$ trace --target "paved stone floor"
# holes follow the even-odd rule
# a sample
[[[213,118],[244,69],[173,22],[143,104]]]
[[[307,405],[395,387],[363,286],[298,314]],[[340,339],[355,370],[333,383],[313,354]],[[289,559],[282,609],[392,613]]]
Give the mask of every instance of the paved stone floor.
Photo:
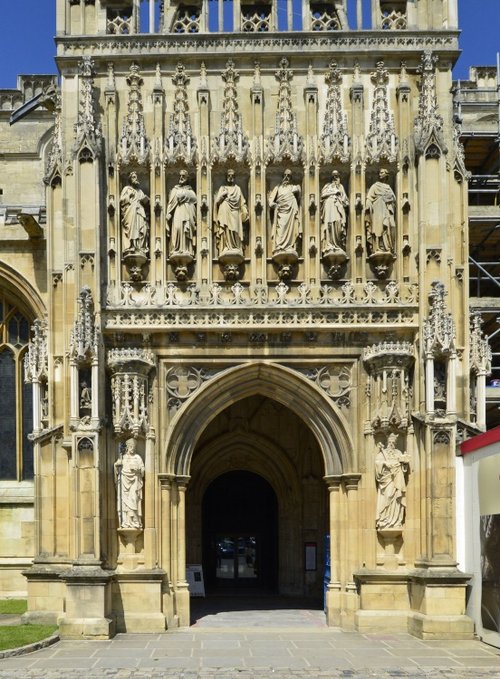
[[[199,604],[194,616],[194,625],[187,629],[176,630],[163,634],[121,634],[109,641],[62,641],[49,648],[21,657],[0,660],[0,679],[179,679],[310,679],[314,678],[349,679],[389,678],[466,679],[500,678],[500,650],[477,641],[421,641],[407,634],[359,634],[325,627],[323,614],[317,610],[284,607],[278,610],[243,610],[243,606],[233,606],[232,610],[218,611]]]

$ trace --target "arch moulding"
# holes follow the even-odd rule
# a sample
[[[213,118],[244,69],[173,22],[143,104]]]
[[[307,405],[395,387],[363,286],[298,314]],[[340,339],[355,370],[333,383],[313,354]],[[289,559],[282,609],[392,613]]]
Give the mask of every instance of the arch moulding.
[[[357,471],[357,464],[353,442],[344,417],[328,396],[306,378],[289,368],[274,363],[254,362],[235,367],[221,373],[201,387],[192,398],[177,412],[168,429],[166,443],[166,473],[180,476],[190,476],[191,459],[198,440],[206,426],[220,413],[230,405],[246,397],[258,394],[274,400],[289,408],[310,428],[318,443],[324,462],[325,476],[338,475]]]

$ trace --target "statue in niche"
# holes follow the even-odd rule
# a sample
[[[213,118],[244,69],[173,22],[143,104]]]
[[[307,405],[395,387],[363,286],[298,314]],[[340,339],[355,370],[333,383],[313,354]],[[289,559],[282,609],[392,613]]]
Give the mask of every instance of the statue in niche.
[[[136,172],[134,171],[129,174],[129,180],[130,184],[125,186],[122,190],[120,197],[121,219],[122,230],[125,237],[129,239],[129,244],[125,251],[132,251],[144,253],[148,253],[149,227],[145,206],[149,205],[149,197],[141,190]]]
[[[285,169],[281,183],[272,189],[269,195],[269,205],[272,217],[272,231],[271,235],[273,243],[273,254],[276,253],[290,251],[295,251],[296,243],[302,232],[299,203],[301,194],[301,190],[300,186],[292,183],[292,173],[290,169]]]
[[[92,399],[91,390],[88,386],[85,381],[81,383],[80,400],[80,410],[90,410],[92,406]]]
[[[235,173],[233,169],[228,169],[226,175],[226,184],[220,187],[215,196],[215,232],[218,252],[220,257],[229,252],[243,256],[243,224],[248,221],[249,216],[246,202],[241,189],[235,182]]]
[[[381,169],[379,173],[379,180],[372,185],[367,193],[365,214],[366,218],[365,222],[367,242],[371,255],[378,252],[394,254],[395,250],[395,234],[396,222],[395,218],[396,206],[396,197],[388,182],[389,172],[385,169]]]
[[[321,207],[322,239],[321,246],[323,255],[329,252],[341,251],[345,253],[347,230],[347,218],[346,209],[349,204],[348,198],[344,188],[340,181],[340,176],[338,171],[334,170],[332,173],[332,180],[324,186],[321,192]]]
[[[182,169],[179,174],[179,181],[170,191],[166,214],[167,230],[167,235],[170,239],[170,243],[169,252],[170,256],[178,254],[182,254],[189,255],[191,259],[194,255],[194,245],[196,233],[196,209],[197,199],[196,194],[192,188],[188,183],[188,172]]]
[[[407,477],[409,470],[409,456],[396,448],[397,434],[390,433],[385,448],[381,441],[378,445],[378,450],[375,460],[375,474],[377,489],[377,510],[376,527],[378,531],[402,527],[405,519]]]
[[[117,508],[120,528],[142,529],[142,503],[145,467],[143,460],[136,450],[137,440],[132,437],[125,442],[125,453],[121,455],[114,465],[115,482],[117,487]]]

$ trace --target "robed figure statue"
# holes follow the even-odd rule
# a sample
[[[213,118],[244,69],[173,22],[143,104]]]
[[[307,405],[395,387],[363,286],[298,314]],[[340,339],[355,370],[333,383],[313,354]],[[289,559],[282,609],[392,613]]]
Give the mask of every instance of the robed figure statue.
[[[272,189],[269,195],[269,205],[272,216],[272,230],[271,235],[273,243],[273,253],[284,251],[295,250],[297,240],[302,234],[302,229],[299,204],[301,193],[301,189],[299,185],[292,184],[292,170],[286,169],[283,174],[282,182]]]

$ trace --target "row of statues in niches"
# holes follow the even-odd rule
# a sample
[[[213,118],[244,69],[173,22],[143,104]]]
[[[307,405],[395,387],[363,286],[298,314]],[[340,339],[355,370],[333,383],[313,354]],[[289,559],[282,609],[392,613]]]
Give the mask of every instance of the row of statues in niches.
[[[199,213],[205,215],[214,236],[214,245],[225,280],[235,281],[241,278],[248,247],[248,232],[251,218],[246,191],[247,179],[238,177],[235,169],[227,168],[214,192],[211,210],[206,195],[198,195],[187,169],[180,169],[177,180],[168,192],[166,209],[161,208],[159,195],[155,199],[155,205],[151,206],[150,197],[142,186],[137,171],[132,171],[123,179],[119,204],[122,260],[133,282],[143,281],[144,268],[150,258],[150,221],[152,212],[163,221],[167,239],[168,259],[178,281],[187,281],[193,274],[196,256]],[[310,194],[308,202],[304,198],[298,171],[285,167],[274,181],[269,175],[266,211],[260,194],[255,194],[251,203],[256,216],[268,215],[264,226],[265,240],[269,239],[272,259],[281,280],[293,280],[302,250],[303,223],[307,212],[312,213],[319,207],[320,236],[319,241],[321,258],[327,275],[333,280],[343,277],[348,260],[349,198],[338,170],[333,169],[320,188],[320,206],[316,205],[315,194]],[[396,225],[397,213],[396,196],[390,184],[389,170],[382,168],[367,190],[364,204],[356,205],[356,209],[363,214],[368,260],[378,278],[387,278],[396,257]],[[257,256],[264,253],[261,236],[255,249]],[[361,195],[355,199],[361,203]]]

